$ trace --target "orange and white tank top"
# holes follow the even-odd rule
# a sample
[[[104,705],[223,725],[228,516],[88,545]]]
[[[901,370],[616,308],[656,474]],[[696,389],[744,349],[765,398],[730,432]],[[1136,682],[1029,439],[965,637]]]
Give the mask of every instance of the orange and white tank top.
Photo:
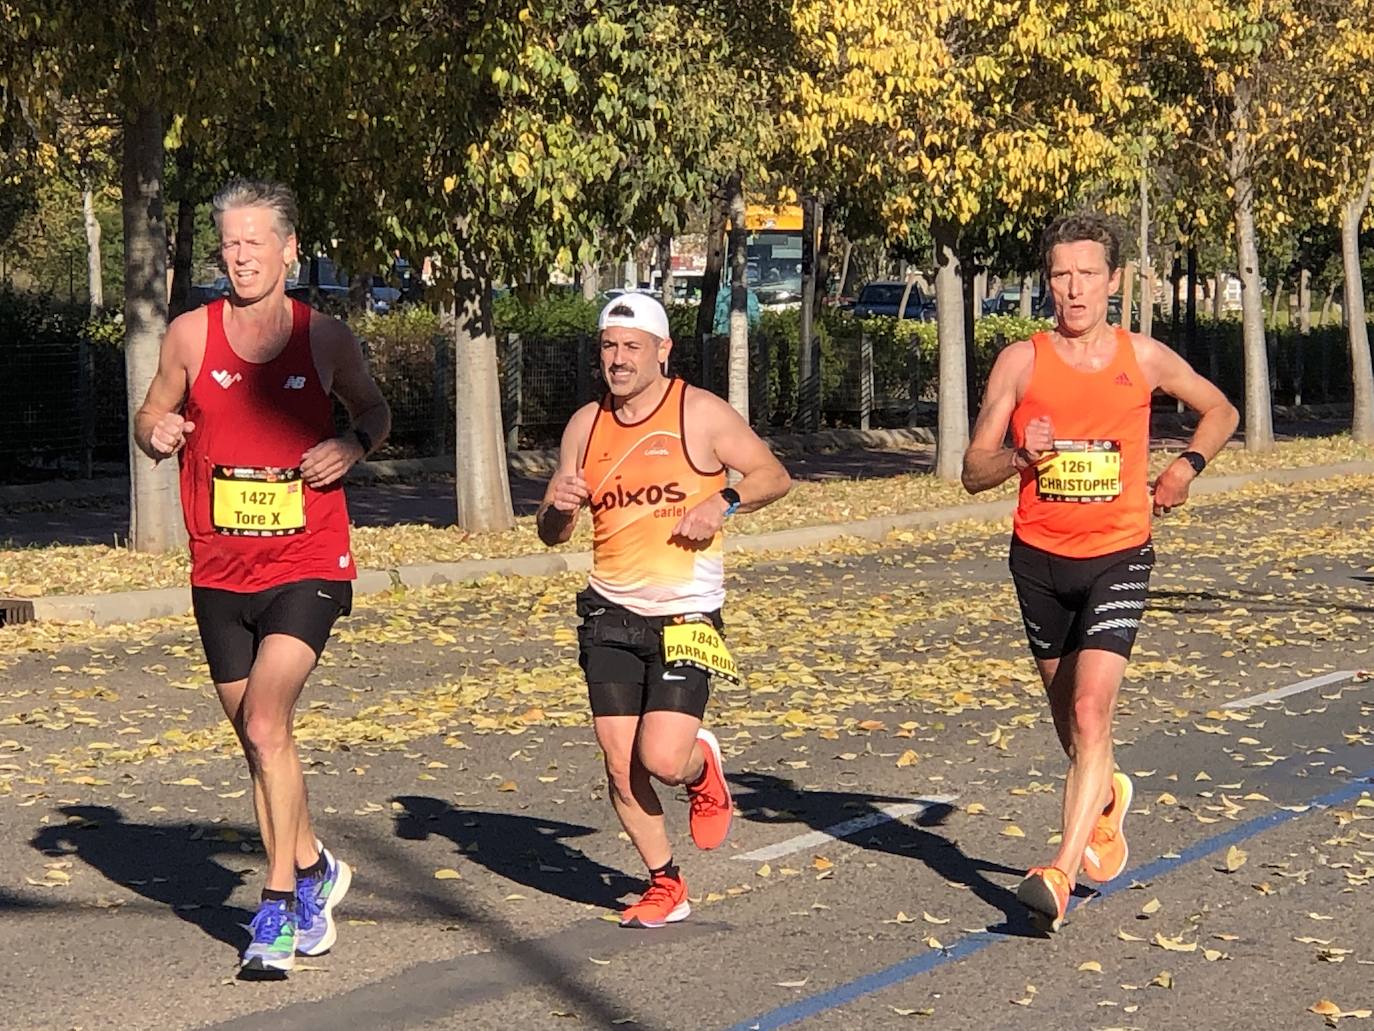
[[[1029,386],[1012,414],[1011,427],[1016,447],[1024,444],[1027,423],[1046,414],[1051,418],[1056,450],[1033,469],[1023,470],[1013,526],[1016,536],[1031,546],[1065,557],[1092,558],[1146,543],[1151,534],[1151,503],[1148,490],[1149,429],[1152,390],[1137,362],[1129,334],[1117,328],[1114,359],[1104,368],[1090,372],[1070,366],[1058,353],[1048,332],[1033,335],[1034,359]]]
[[[594,419],[581,472],[589,487],[594,539],[590,586],[608,600],[643,616],[662,616],[710,612],[721,608],[724,599],[723,536],[718,532],[710,541],[692,542],[670,536],[684,513],[727,485],[724,467],[708,473],[693,466],[685,445],[685,381],[673,378],[656,410],[639,422],[623,423],[608,393]]]

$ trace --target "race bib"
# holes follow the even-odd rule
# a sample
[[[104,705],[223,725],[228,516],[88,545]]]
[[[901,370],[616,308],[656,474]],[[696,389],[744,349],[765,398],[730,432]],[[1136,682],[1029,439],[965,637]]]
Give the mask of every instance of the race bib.
[[[1112,440],[1055,440],[1053,453],[1040,461],[1036,468],[1037,490],[1040,499],[1049,501],[1086,503],[1111,501],[1121,494],[1120,442]]]
[[[228,535],[261,536],[282,536],[302,533],[305,529],[304,490],[300,469],[214,466],[212,474],[212,524],[218,533]]]
[[[714,625],[706,620],[689,618],[683,622],[664,625],[662,632],[665,664],[692,666],[713,675],[719,675],[732,682],[739,683],[738,667]]]

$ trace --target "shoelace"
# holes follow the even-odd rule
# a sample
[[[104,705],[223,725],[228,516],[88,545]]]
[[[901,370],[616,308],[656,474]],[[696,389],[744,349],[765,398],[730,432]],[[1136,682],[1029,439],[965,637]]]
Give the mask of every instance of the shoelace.
[[[307,930],[313,926],[314,920],[322,911],[323,907],[319,899],[319,890],[320,880],[316,878],[306,878],[298,882],[296,890],[297,913],[300,929]]]
[[[262,906],[250,922],[249,929],[252,933],[254,942],[272,943],[280,936],[284,924],[288,921],[290,914],[284,902],[277,901]]]
[[[634,908],[656,904],[674,905],[674,893],[665,880],[652,880],[649,887]]]

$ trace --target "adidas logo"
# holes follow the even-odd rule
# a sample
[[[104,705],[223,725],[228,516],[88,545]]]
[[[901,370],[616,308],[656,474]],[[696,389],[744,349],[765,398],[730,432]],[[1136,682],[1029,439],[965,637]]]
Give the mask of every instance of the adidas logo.
[[[241,373],[229,374],[227,370],[212,370],[211,375],[214,380],[223,388],[227,390],[235,383],[242,379]]]
[[[1113,381],[1116,385],[1125,386],[1131,386],[1132,382],[1126,373],[1122,372]]]
[[[306,376],[288,376],[284,384],[283,389],[294,390],[298,390],[303,389],[306,383]]]

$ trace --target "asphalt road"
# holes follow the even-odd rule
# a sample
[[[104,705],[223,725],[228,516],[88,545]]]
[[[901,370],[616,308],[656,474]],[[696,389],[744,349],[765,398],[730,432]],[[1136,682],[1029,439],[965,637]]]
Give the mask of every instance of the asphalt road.
[[[300,739],[321,836],[357,869],[333,954],[305,962],[285,983],[238,982],[235,960],[262,876],[242,763],[219,724],[190,621],[181,618],[119,629],[0,630],[0,1024],[7,1028],[741,1028],[1322,1028],[1321,1000],[1347,1012],[1374,1008],[1374,909],[1366,903],[1374,870],[1374,691],[1357,673],[1368,661],[1374,481],[1350,479],[1213,498],[1160,525],[1154,599],[1119,710],[1118,764],[1135,778],[1128,873],[1098,893],[1083,891],[1062,932],[1049,938],[1031,929],[1011,893],[1025,868],[1052,856],[1064,764],[1025,650],[1005,571],[1005,526],[965,526],[735,564],[726,619],[749,683],[717,692],[709,717],[724,745],[738,813],[730,841],[713,854],[692,849],[681,800],[666,801],[696,911],[685,923],[659,932],[624,931],[605,918],[642,883],[630,846],[617,835],[577,680],[569,603],[578,578],[496,581],[371,600],[341,628],[303,702]]]

